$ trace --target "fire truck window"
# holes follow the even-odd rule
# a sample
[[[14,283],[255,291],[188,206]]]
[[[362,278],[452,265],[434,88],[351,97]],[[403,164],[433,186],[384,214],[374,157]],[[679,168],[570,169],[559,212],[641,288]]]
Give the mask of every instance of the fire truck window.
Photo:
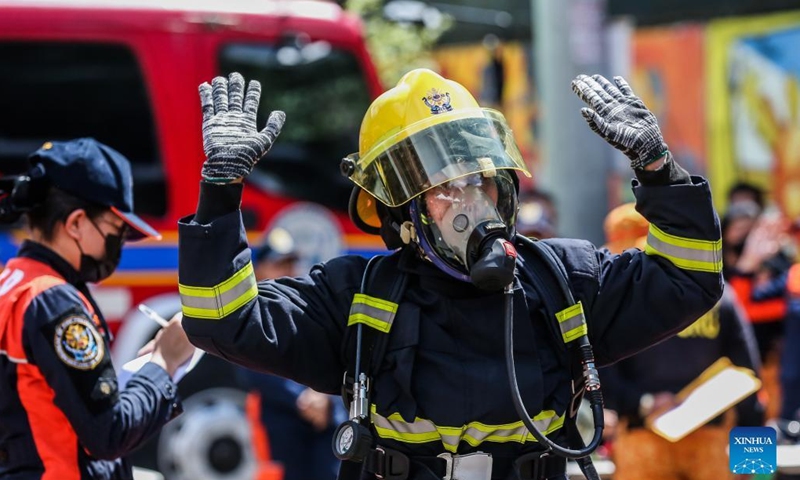
[[[142,73],[133,52],[123,45],[90,43],[4,42],[0,44],[0,84],[6,94],[0,95],[0,163],[0,169],[4,174],[25,171],[27,167],[27,156],[47,141],[87,137],[93,137],[119,151],[131,161],[134,180],[135,211],[146,216],[159,217],[166,214],[166,185],[154,129],[153,117]]]
[[[273,193],[287,197],[319,203],[339,211],[346,207],[352,184],[339,173],[339,163],[343,157],[358,150],[358,134],[361,122],[371,100],[364,74],[358,61],[352,53],[331,47],[327,42],[318,41],[303,45],[289,44],[285,46],[242,44],[229,44],[220,51],[220,66],[223,76],[235,71],[242,73],[246,80],[255,79],[262,83],[262,94],[258,119],[259,128],[263,128],[270,110],[284,110],[287,116],[286,124],[279,139],[265,160],[259,163],[248,180]]]

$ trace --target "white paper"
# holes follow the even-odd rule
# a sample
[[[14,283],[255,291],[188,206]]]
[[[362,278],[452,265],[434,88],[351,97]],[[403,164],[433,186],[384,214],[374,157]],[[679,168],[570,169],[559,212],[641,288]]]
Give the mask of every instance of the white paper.
[[[148,353],[125,363],[119,371],[117,377],[119,390],[123,389],[134,373],[135,373],[151,360],[152,354]],[[205,353],[203,350],[196,348],[191,358],[177,368],[172,380],[177,383],[190,371],[194,368]]]
[[[678,406],[665,413],[653,421],[652,429],[671,441],[677,441],[712,419],[740,401],[759,388],[760,382],[740,369],[734,368],[726,368],[698,387]]]
[[[779,472],[793,475],[800,474],[800,445],[777,445],[777,466]]]

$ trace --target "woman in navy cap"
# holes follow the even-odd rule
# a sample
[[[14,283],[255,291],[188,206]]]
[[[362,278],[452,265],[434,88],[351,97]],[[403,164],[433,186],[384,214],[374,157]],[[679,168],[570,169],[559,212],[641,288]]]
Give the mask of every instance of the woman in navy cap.
[[[0,221],[9,222],[26,215],[31,235],[0,275],[0,460],[0,479],[132,479],[132,468],[122,457],[153,435],[181,410],[172,376],[194,351],[182,330],[179,317],[172,319],[147,348],[153,359],[132,376],[123,390],[118,388],[117,378],[109,353],[110,332],[86,285],[109,277],[119,264],[123,242],[161,236],[133,213],[132,182],[129,161],[113,149],[89,138],[63,142],[48,142],[30,157],[32,168],[26,176],[17,178],[0,204]]]

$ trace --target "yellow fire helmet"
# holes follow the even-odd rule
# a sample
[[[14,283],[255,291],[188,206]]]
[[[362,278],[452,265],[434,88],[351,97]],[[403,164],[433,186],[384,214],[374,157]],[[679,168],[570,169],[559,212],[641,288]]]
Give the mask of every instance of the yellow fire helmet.
[[[377,200],[389,207],[398,207],[430,189],[446,182],[475,173],[493,176],[499,168],[517,170],[531,177],[504,116],[498,111],[480,107],[467,89],[458,83],[447,79],[428,69],[415,69],[403,76],[395,87],[385,92],[373,102],[366,113],[360,129],[359,151],[344,158],[341,165],[342,172],[359,187],[350,206],[350,214],[361,228],[369,233],[377,234],[381,223],[375,206]]]

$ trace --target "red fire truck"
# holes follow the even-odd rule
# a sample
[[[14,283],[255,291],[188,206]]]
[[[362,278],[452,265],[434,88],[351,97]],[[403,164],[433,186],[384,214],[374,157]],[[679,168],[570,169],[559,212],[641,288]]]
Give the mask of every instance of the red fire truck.
[[[349,184],[337,171],[341,157],[356,150],[359,123],[371,100],[382,91],[365,47],[361,23],[334,3],[312,0],[0,0],[0,169],[5,175],[26,170],[26,156],[46,141],[91,136],[121,151],[133,164],[136,211],[163,234],[164,240],[126,246],[118,272],[93,291],[116,334],[112,353],[117,366],[134,357],[137,349],[152,337],[158,326],[135,309],[143,302],[167,318],[180,309],[177,293],[177,220],[195,210],[203,156],[197,86],[203,81],[235,71],[261,82],[263,89],[258,125],[273,108],[287,112],[287,122],[279,141],[248,179],[241,211],[254,242],[268,228],[279,226],[293,234],[305,266],[344,253],[371,255],[383,249],[379,239],[360,234],[345,215]],[[170,478],[248,478],[250,469],[246,427],[241,423],[241,392],[237,391],[229,365],[214,358],[204,358],[194,375],[188,375],[181,385],[188,411],[160,435],[157,466]],[[21,238],[16,228],[0,232],[0,262],[13,256]],[[138,464],[153,468],[154,446],[139,455]]]

